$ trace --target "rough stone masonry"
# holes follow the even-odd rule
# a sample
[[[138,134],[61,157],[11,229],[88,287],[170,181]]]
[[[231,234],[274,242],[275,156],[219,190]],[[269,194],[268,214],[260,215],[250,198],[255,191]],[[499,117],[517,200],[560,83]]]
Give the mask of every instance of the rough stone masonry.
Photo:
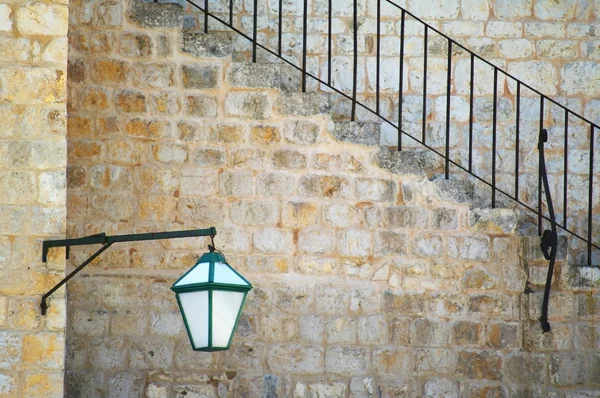
[[[309,81],[310,93],[298,93],[298,75],[261,55],[259,64],[247,64],[248,47],[230,32],[200,34],[199,16],[174,4],[106,0],[66,1],[0,0],[0,327],[0,397],[435,397],[596,397],[600,388],[598,268],[572,267],[565,260],[573,244],[562,241],[550,305],[551,334],[542,334],[538,321],[547,265],[538,247],[538,240],[511,209],[485,209],[486,197],[466,180],[438,180],[438,159],[418,148],[398,153],[385,148],[394,142],[389,130],[362,112],[358,123],[347,122],[347,104]],[[598,0],[410,0],[397,2],[446,33],[593,120],[598,121]],[[47,265],[40,262],[41,240],[64,236],[78,237],[100,232],[112,234],[217,227],[217,244],[231,264],[255,284],[230,351],[215,354],[192,352],[169,285],[195,262],[208,243],[200,238],[115,246],[68,285],[68,296],[54,294],[48,317],[39,316],[39,297],[64,275],[64,251],[54,250]],[[416,25],[409,27],[405,122],[419,134],[421,36]],[[360,100],[373,104],[373,1],[360,2]],[[348,89],[347,66],[352,45],[347,4],[341,1],[334,17],[335,84]],[[393,109],[397,76],[393,69],[398,30],[398,13],[384,9],[384,109]],[[435,135],[444,104],[438,91],[445,47],[432,36],[428,128]],[[503,173],[509,177],[515,104],[513,86],[503,80],[500,98]],[[327,4],[320,0],[311,3],[309,69],[323,77],[323,17]],[[483,83],[477,87],[478,165],[484,166],[489,145],[490,91]],[[299,54],[298,2],[286,2],[284,55],[292,59]],[[585,130],[573,138],[573,192],[585,192]],[[523,197],[532,196],[535,139],[524,122]],[[466,84],[456,72],[453,89],[453,131],[464,131]],[[235,2],[236,25],[248,29],[252,2]],[[560,137],[560,116],[550,108],[545,122]],[[273,41],[273,27],[261,16],[260,40]],[[549,150],[551,173],[561,173],[560,152]],[[71,250],[72,266],[86,259],[93,248]],[[537,104],[525,99],[523,119],[533,121]],[[273,14],[278,2],[260,3],[261,15]],[[453,151],[464,149],[464,136],[457,133]],[[457,71],[466,64],[456,53]],[[569,207],[581,206],[578,193]],[[476,71],[486,82],[486,70]]]

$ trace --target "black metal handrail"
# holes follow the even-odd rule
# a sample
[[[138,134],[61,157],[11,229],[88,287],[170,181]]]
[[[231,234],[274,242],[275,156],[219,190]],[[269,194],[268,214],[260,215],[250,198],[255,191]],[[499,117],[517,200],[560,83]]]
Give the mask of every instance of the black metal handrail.
[[[204,0],[204,8],[191,0],[185,0],[204,14],[204,31],[208,33],[208,16],[252,42],[252,60],[256,62],[258,48],[277,57],[283,62],[301,71],[301,90],[306,91],[307,78],[313,79],[352,103],[350,120],[356,120],[356,107],[361,107],[397,129],[398,133],[398,150],[403,150],[403,137],[408,137],[444,159],[444,177],[449,179],[450,165],[467,173],[473,178],[491,188],[491,206],[497,207],[497,194],[501,194],[537,216],[538,235],[542,235],[543,221],[554,222],[554,217],[545,214],[542,199],[542,172],[538,170],[537,203],[532,204],[519,197],[520,146],[522,93],[524,87],[540,99],[539,128],[540,134],[544,129],[544,114],[547,103],[564,110],[563,188],[562,222],[556,222],[557,227],[584,242],[587,247],[587,266],[592,265],[592,249],[600,249],[600,244],[594,243],[592,230],[594,170],[594,134],[600,127],[593,122],[573,111],[483,58],[390,0],[385,1],[400,10],[400,34],[398,111],[392,113],[398,116],[397,122],[388,119],[381,111],[380,103],[381,55],[381,0],[377,0],[375,110],[357,99],[358,29],[357,0],[353,2],[352,16],[353,44],[352,54],[353,62],[353,76],[351,94],[336,87],[332,80],[332,0],[328,0],[327,26],[327,80],[307,71],[307,23],[308,19],[307,0],[303,1],[302,28],[303,43],[300,66],[282,55],[283,1],[279,0],[278,16],[277,48],[273,49],[257,41],[257,21],[258,5],[257,0],[253,2],[253,26],[251,35],[235,27],[233,21],[233,0],[229,0],[229,16],[228,21],[209,11],[208,0]],[[574,117],[590,128],[587,218],[587,230],[584,234],[569,224],[568,210],[569,196],[568,177],[569,137],[569,117]],[[407,15],[423,26],[423,69],[421,138],[403,130],[403,79],[405,68],[405,30]],[[427,104],[428,90],[427,86],[429,39],[431,31],[447,41],[447,62],[445,124],[445,152],[440,152],[427,139]],[[476,58],[493,69],[492,146],[490,180],[477,173],[473,168],[475,62]],[[458,48],[467,53],[470,59],[469,111],[468,132],[468,160],[466,165],[450,156],[451,126],[451,98],[453,55],[453,48]],[[516,83],[514,187],[513,194],[497,185],[498,121],[498,83],[500,74]]]

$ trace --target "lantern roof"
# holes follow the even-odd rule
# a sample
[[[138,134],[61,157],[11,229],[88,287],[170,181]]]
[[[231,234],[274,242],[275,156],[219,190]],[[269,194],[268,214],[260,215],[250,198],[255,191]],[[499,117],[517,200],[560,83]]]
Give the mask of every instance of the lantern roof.
[[[228,290],[234,290],[249,291],[253,286],[227,263],[224,256],[220,253],[216,252],[209,252],[202,255],[195,265],[175,282],[171,288],[173,291],[178,292],[188,290],[193,290],[212,287],[217,288],[225,288]]]

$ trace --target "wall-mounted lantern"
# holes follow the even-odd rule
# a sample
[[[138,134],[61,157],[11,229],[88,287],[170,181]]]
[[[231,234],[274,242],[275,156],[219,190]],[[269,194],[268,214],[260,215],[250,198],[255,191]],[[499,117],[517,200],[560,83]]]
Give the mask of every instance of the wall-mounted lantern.
[[[208,252],[201,256],[197,263],[178,280],[171,288],[175,293],[193,349],[197,351],[215,351],[228,349],[248,292],[252,289],[252,285],[226,262],[224,255],[214,248],[215,227],[208,229],[110,236],[103,233],[82,238],[43,241],[42,261],[46,263],[48,250],[53,247],[66,247],[66,257],[69,258],[70,246],[102,244],[103,246],[43,296],[41,302],[41,314],[46,315],[48,306],[47,298],[114,243],[205,236],[212,237]]]

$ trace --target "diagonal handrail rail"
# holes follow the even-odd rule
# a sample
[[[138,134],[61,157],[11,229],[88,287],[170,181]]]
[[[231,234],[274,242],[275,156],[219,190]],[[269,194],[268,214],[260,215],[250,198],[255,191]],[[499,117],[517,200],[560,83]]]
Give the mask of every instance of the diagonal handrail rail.
[[[517,114],[516,121],[517,125],[516,154],[517,170],[515,177],[516,196],[499,187],[495,184],[496,132],[497,92],[494,84],[494,138],[492,182],[489,181],[473,172],[470,155],[468,168],[449,157],[449,136],[447,132],[445,153],[442,153],[425,141],[424,136],[420,139],[402,128],[402,107],[399,101],[399,122],[395,123],[379,112],[379,101],[377,101],[375,110],[356,99],[356,76],[354,76],[352,94],[346,93],[334,86],[331,79],[331,0],[329,4],[328,55],[329,59],[327,81],[306,70],[306,46],[303,44],[302,65],[298,65],[283,57],[281,51],[281,18],[282,13],[280,0],[278,42],[278,51],[273,50],[258,42],[256,34],[257,25],[256,20],[257,8],[255,0],[253,33],[252,37],[233,25],[233,0],[230,0],[229,21],[223,19],[191,0],[184,0],[205,14],[205,21],[209,16],[252,43],[252,59],[256,63],[256,53],[258,48],[276,57],[286,64],[302,72],[302,90],[306,90],[306,78],[310,77],[345,99],[352,101],[352,121],[356,115],[355,107],[358,106],[376,116],[386,123],[397,128],[399,149],[401,151],[401,139],[403,135],[415,141],[445,160],[445,177],[447,178],[450,165],[469,174],[474,179],[492,188],[492,206],[495,207],[495,193],[501,193],[526,210],[538,216],[538,232],[542,235],[542,221],[555,222],[554,218],[546,215],[542,210],[542,176],[538,174],[538,208],[524,202],[518,195],[518,183],[519,118]],[[540,133],[544,128],[544,102],[547,101],[565,111],[565,148],[566,148],[569,115],[573,116],[590,126],[590,135],[591,139],[588,208],[588,224],[587,237],[568,227],[566,202],[567,194],[567,172],[566,163],[567,153],[565,149],[564,191],[565,202],[563,223],[556,223],[557,227],[586,243],[588,253],[588,266],[591,266],[592,249],[600,249],[600,244],[592,242],[592,203],[593,181],[593,149],[594,129],[600,130],[598,125],[542,93],[478,55],[390,0],[385,0],[390,4],[400,9],[402,13],[401,36],[401,54],[403,56],[405,15],[408,15],[425,26],[425,43],[424,54],[427,54],[426,31],[430,30],[448,40],[448,69],[452,68],[452,46],[456,45],[471,55],[471,72],[473,76],[473,62],[476,58],[494,69],[494,82],[496,83],[499,72],[517,83],[517,113],[519,109],[521,85],[540,97]],[[471,80],[470,111],[470,129],[469,151],[472,147],[473,98],[473,80]],[[377,99],[379,99],[379,43],[377,49]],[[357,54],[356,33],[354,37],[354,64],[356,65]],[[449,101],[447,101],[447,111],[446,128],[449,133]],[[306,26],[306,11],[303,15],[303,26]],[[354,7],[354,22],[357,20],[356,7]],[[402,87],[400,85],[399,95],[402,102]],[[208,24],[206,23],[204,32],[208,32]],[[401,73],[399,80],[401,85],[403,81]],[[401,57],[400,69],[404,63]],[[426,81],[427,69],[423,80]],[[448,73],[448,82],[452,74]],[[426,88],[422,96],[426,97]],[[376,17],[380,18],[379,9]],[[303,37],[306,42],[305,31]],[[379,29],[377,41],[379,42]],[[354,28],[356,32],[356,22]]]

